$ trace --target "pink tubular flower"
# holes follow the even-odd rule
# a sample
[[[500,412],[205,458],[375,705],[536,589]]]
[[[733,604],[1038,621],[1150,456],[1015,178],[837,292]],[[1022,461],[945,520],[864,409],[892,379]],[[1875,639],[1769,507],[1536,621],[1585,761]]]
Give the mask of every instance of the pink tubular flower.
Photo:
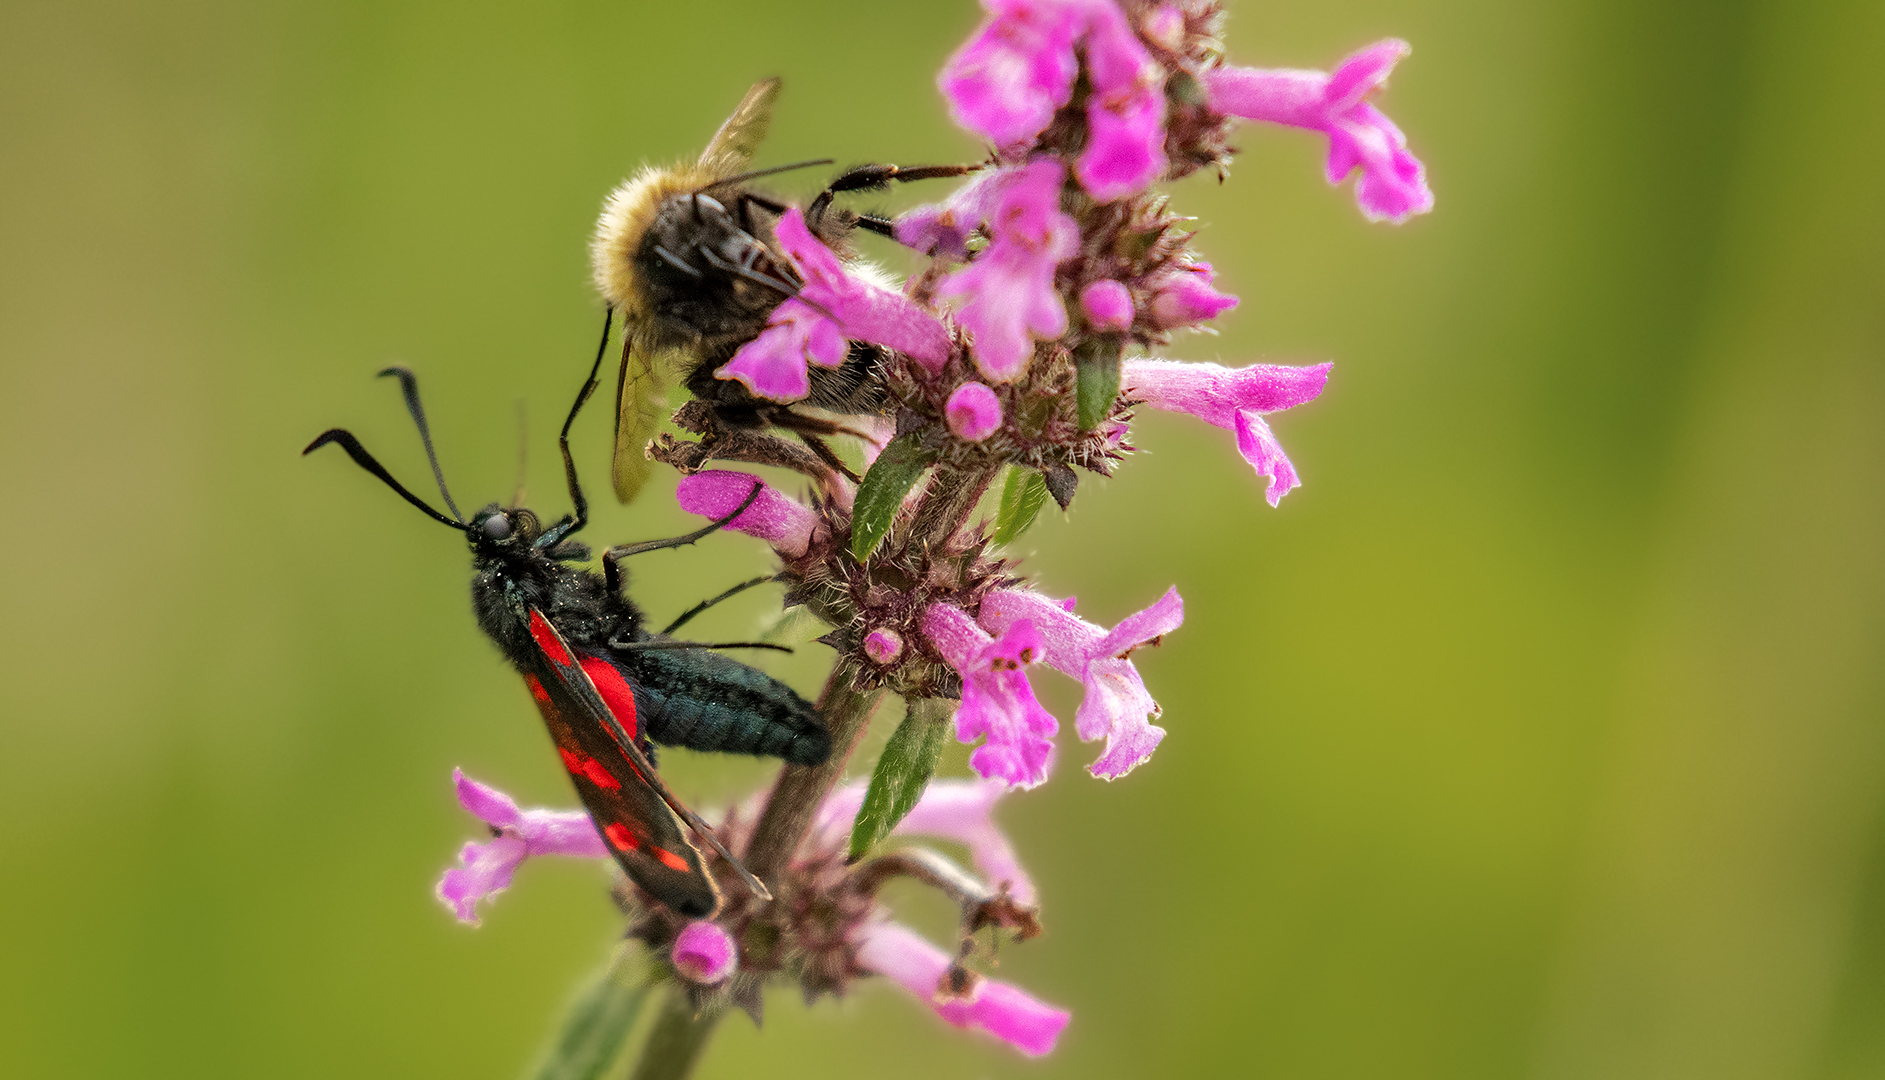
[[[786,299],[774,310],[764,331],[738,349],[731,360],[715,372],[717,378],[741,381],[756,395],[779,401],[796,401],[810,394],[808,365],[813,364],[832,369],[841,366],[849,349],[844,335],[833,322],[797,299]]]
[[[1134,307],[1130,291],[1124,284],[1115,280],[1103,279],[1087,284],[1080,294],[1081,307],[1093,329],[1101,332],[1126,330],[1131,326],[1134,316]]]
[[[769,320],[767,328],[745,345],[715,375],[740,381],[755,393],[778,401],[796,401],[810,393],[807,365],[840,367],[848,352],[848,340],[862,340],[892,348],[937,368],[950,352],[951,342],[947,328],[905,296],[848,273],[836,255],[810,233],[798,208],[789,208],[774,229],[781,247],[805,281],[798,298],[782,302]]]
[[[1213,364],[1141,359],[1131,359],[1122,365],[1122,395],[1163,410],[1187,413],[1236,434],[1239,451],[1260,475],[1270,478],[1265,497],[1274,508],[1285,494],[1302,483],[1262,416],[1313,400],[1325,386],[1331,364],[1297,367],[1255,365],[1236,370]]]
[[[1166,168],[1164,119],[1165,115],[1164,74],[1133,32],[1120,8],[1109,0],[1089,3],[1086,57],[1092,91],[1087,103],[1088,139],[1073,170],[1082,187],[1098,202],[1110,202],[1143,189],[1161,175]]]
[[[1018,174],[1015,169],[985,170],[953,193],[942,204],[927,204],[913,208],[896,218],[895,233],[898,241],[920,252],[955,261],[965,261],[969,255],[967,240],[992,213],[1008,183]]]
[[[952,393],[945,405],[945,414],[949,429],[959,437],[971,442],[979,442],[987,438],[1000,428],[1003,418],[1002,405],[992,389],[978,382],[967,382]]]
[[[963,678],[962,698],[956,714],[956,737],[965,744],[985,735],[985,741],[971,754],[970,767],[984,778],[999,779],[1012,786],[1032,787],[1044,781],[1058,723],[1036,700],[1023,668],[1042,656],[1041,635],[1031,622],[1022,620],[1012,624],[1000,638],[992,638],[962,610],[946,603],[935,603],[923,613],[923,633]]]
[[[949,59],[937,81],[958,124],[1004,148],[1029,142],[1049,125],[1055,112],[1069,101],[1077,67],[1072,45],[1084,22],[1080,5],[1066,0],[984,0],[991,16],[971,39]]]
[[[1072,615],[1072,602],[1061,603],[1030,591],[1015,589],[991,591],[982,605],[979,622],[992,633],[1000,634],[1017,625],[1027,624],[1038,628],[1049,666],[1084,683],[1086,692],[1076,717],[1076,732],[1084,742],[1105,737],[1106,749],[1088,769],[1093,775],[1109,780],[1121,777],[1148,759],[1166,732],[1148,721],[1161,713],[1129,658],[1130,652],[1177,628],[1183,621],[1183,602],[1174,587],[1151,606],[1122,620],[1111,632]]]
[[[1010,843],[991,817],[994,804],[1011,789],[1001,780],[932,780],[915,807],[893,828],[893,835],[936,837],[955,841],[967,846],[974,866],[991,885],[1008,887],[1009,895],[1020,905],[1034,906],[1039,895]],[[817,828],[822,831],[848,830],[865,797],[869,782],[860,779],[835,791],[820,808]]]
[[[1362,174],[1356,185],[1357,200],[1368,219],[1400,222],[1432,208],[1433,196],[1425,181],[1423,165],[1407,149],[1402,131],[1365,99],[1382,84],[1397,61],[1411,50],[1406,42],[1390,38],[1351,55],[1331,75],[1316,71],[1223,67],[1204,72],[1204,82],[1213,109],[1226,114],[1322,131],[1331,139],[1326,171],[1330,184],[1338,184],[1359,166]]]
[[[772,488],[757,476],[733,470],[708,470],[682,479],[676,490],[677,502],[688,512],[716,520],[735,512],[758,484],[761,489],[759,496],[728,527],[766,541],[783,556],[795,558],[805,555],[820,524],[817,515],[809,508]]]
[[[1004,982],[978,978],[963,997],[944,996],[943,980],[950,970],[951,957],[912,931],[894,922],[867,922],[857,940],[857,961],[862,967],[888,977],[933,1008],[945,1021],[960,1028],[980,1028],[1033,1057],[1050,1053],[1070,1018],[1069,1012],[1046,1005]]]
[[[938,295],[967,297],[959,319],[974,333],[973,356],[977,367],[990,381],[1009,382],[1025,372],[1033,351],[1032,338],[1056,339],[1067,331],[1067,315],[1053,281],[1057,265],[1078,252],[1079,232],[1075,221],[1059,209],[1064,167],[1054,159],[1040,159],[1014,171],[1002,186],[991,222],[992,242],[973,262],[942,280]]]
[[[1198,325],[1239,304],[1237,296],[1219,292],[1212,287],[1215,275],[1210,263],[1184,261],[1162,275],[1150,304],[1151,321],[1161,329],[1175,329]]]
[[[674,941],[670,956],[675,970],[685,979],[703,985],[716,984],[731,975],[737,966],[737,947],[724,929],[711,921],[695,921],[683,928]]]
[[[436,896],[454,911],[460,921],[477,926],[476,903],[508,887],[517,868],[528,857],[551,854],[604,859],[610,855],[590,818],[586,813],[539,810],[524,811],[506,794],[476,782],[454,769],[453,778],[459,801],[464,807],[500,833],[488,842],[467,844],[460,853],[461,867],[446,869],[436,888]]]
[[[958,124],[1006,149],[1029,143],[1049,126],[1056,111],[1070,101],[1078,66],[1073,45],[1083,37],[1091,93],[1087,102],[1088,138],[1074,169],[1080,183],[1095,199],[1105,203],[1145,188],[1165,170],[1163,73],[1133,31],[1114,0],[984,0],[991,17],[947,63],[938,83]]]

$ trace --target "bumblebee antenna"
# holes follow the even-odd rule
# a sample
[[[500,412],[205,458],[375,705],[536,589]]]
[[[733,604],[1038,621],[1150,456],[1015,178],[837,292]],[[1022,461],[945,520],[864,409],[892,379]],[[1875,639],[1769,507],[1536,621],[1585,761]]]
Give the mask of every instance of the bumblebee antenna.
[[[358,441],[351,433],[343,429],[335,428],[322,433],[302,451],[304,456],[329,443],[339,444],[357,465],[375,476],[403,498],[437,521],[462,532],[470,530],[464,522],[446,517],[407,489],[391,476],[387,471]]]
[[[835,159],[827,159],[810,160],[752,171],[716,180],[696,190],[695,194],[732,184],[740,183],[756,178],[816,166],[833,164]]]
[[[464,519],[448,491],[429,431],[429,427],[420,399],[415,375],[406,367],[392,366],[377,372],[379,377],[396,376],[400,382],[405,403],[420,433],[430,466],[443,499],[455,519],[462,524]]]

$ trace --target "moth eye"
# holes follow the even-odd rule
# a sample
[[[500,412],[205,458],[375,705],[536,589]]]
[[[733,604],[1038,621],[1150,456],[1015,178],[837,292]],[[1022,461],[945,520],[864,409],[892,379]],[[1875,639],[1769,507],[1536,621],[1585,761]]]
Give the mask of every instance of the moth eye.
[[[508,516],[501,514],[494,514],[482,523],[482,531],[490,540],[500,541],[510,537],[512,530],[512,526]]]

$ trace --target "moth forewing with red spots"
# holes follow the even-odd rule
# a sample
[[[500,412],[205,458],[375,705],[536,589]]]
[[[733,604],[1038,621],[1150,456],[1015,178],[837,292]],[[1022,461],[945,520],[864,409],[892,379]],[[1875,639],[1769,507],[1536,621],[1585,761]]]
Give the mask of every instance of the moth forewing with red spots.
[[[735,868],[749,889],[765,901],[771,894],[722,843],[706,823],[673,795],[637,744],[637,715],[632,688],[607,659],[578,654],[536,607],[527,609],[528,627],[548,675],[525,677],[572,780],[613,853],[626,868],[632,861],[641,867],[631,875],[641,886],[678,912],[704,918],[717,908],[719,897],[711,876],[702,871],[698,851],[679,826],[683,821]],[[586,717],[590,722],[571,724],[570,716]]]

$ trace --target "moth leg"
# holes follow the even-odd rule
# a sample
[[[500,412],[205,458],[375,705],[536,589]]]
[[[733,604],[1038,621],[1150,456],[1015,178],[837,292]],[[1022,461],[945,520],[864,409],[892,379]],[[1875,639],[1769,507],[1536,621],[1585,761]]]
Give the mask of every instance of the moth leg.
[[[755,642],[732,642],[712,643],[651,639],[636,641],[612,638],[608,642],[609,648],[620,653],[630,653],[687,649],[719,650],[737,648],[748,648],[765,649],[790,653],[795,652],[792,648],[771,643]]]
[[[711,599],[701,602],[678,617],[660,632],[664,635],[669,635],[699,614],[725,600],[745,590],[758,585],[778,580],[777,575],[764,575],[738,584]]]
[[[763,482],[756,481],[752,490],[742,503],[731,513],[695,531],[673,538],[615,546],[605,551],[602,556],[606,567],[629,556],[650,551],[689,545],[724,527],[745,512],[756,500],[764,488]]]

